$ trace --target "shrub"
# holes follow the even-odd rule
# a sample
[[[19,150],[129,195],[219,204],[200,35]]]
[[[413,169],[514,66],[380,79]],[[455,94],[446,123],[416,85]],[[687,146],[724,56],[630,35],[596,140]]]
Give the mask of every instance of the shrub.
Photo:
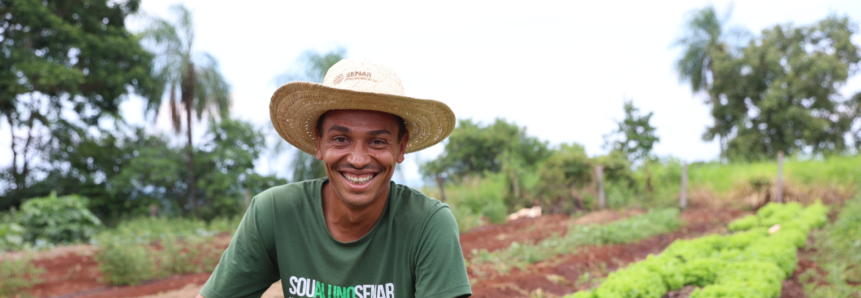
[[[0,251],[18,250],[25,246],[24,237],[26,230],[24,227],[15,223],[10,222],[8,223],[0,223]]]
[[[156,277],[156,259],[148,252],[152,249],[149,245],[120,237],[112,235],[100,235],[97,239],[100,248],[96,254],[95,258],[103,275],[105,283],[113,285],[134,285]]]
[[[27,289],[31,288],[42,281],[38,277],[46,271],[42,268],[33,266],[32,262],[32,258],[27,257],[15,260],[0,260],[0,297],[16,297],[15,295],[20,293]]]
[[[21,205],[21,209],[16,216],[16,220],[19,224],[28,228],[27,232],[24,236],[24,240],[31,243],[41,240],[54,244],[74,243],[87,241],[96,234],[97,230],[101,225],[101,221],[86,208],[87,199],[76,195],[58,197],[53,192],[49,197],[35,198],[28,200]]]

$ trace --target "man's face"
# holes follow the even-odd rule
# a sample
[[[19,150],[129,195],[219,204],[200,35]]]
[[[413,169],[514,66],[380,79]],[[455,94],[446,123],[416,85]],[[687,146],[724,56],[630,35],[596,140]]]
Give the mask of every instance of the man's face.
[[[329,180],[330,187],[344,203],[357,207],[366,206],[378,198],[387,196],[389,184],[397,163],[404,161],[404,153],[409,136],[408,132],[398,143],[398,119],[393,115],[383,112],[360,110],[334,110],[326,113],[318,134],[316,158],[324,162]]]

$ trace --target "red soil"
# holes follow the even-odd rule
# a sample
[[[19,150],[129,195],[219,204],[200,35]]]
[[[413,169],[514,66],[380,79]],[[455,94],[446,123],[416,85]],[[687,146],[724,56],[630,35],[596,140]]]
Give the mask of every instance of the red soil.
[[[684,211],[682,218],[688,225],[675,232],[646,239],[634,243],[614,245],[582,247],[577,253],[562,256],[528,266],[525,270],[515,269],[503,276],[493,276],[475,283],[472,288],[475,297],[528,297],[530,293],[540,292],[547,296],[560,296],[590,287],[589,282],[579,283],[578,279],[583,273],[588,273],[592,276],[603,276],[619,268],[643,259],[650,254],[657,254],[674,240],[698,237],[706,234],[717,233],[726,231],[724,224],[744,214],[742,211],[732,210],[697,209]],[[481,279],[477,275],[470,278]]]
[[[504,276],[488,276],[480,277],[472,275],[474,297],[526,297],[533,293],[541,292],[546,297],[560,296],[593,286],[587,281],[581,282],[577,279],[584,273],[589,273],[593,276],[604,276],[608,273],[661,251],[674,240],[697,237],[708,234],[726,232],[725,224],[733,219],[749,213],[736,210],[693,209],[682,212],[682,219],[688,224],[675,232],[642,240],[634,243],[615,245],[584,247],[574,253],[550,259],[528,266],[525,270],[513,269]],[[101,282],[97,264],[91,256],[75,252],[35,261],[35,265],[46,269],[47,273],[42,276],[43,282],[27,292],[38,297],[137,297],[157,294],[180,289],[189,284],[204,284],[210,273],[180,275],[135,286],[110,287]],[[508,224],[483,226],[461,235],[461,243],[466,257],[474,249],[486,249],[490,251],[509,246],[513,241],[539,241],[555,233],[562,234],[573,224],[605,223],[638,214],[643,211],[614,212],[602,211],[571,219],[565,215],[553,215],[532,219],[521,219]],[[804,257],[805,253],[803,249],[799,254],[799,266],[792,278],[785,282],[782,297],[804,297],[798,278],[799,274],[808,268],[815,267],[815,263]]]

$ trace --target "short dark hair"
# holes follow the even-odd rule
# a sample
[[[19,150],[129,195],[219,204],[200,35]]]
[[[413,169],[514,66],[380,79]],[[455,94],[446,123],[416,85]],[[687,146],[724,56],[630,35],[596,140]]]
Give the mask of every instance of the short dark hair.
[[[398,142],[401,142],[403,138],[407,131],[405,122],[402,117],[392,114],[391,115],[395,116],[398,124],[398,129],[397,138]],[[328,111],[319,117],[317,123],[316,128],[318,137],[322,137],[322,125],[325,117]]]

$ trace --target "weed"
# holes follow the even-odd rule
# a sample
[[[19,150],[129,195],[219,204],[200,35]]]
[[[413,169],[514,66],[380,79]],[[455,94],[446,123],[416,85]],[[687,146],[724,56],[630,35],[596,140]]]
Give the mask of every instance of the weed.
[[[33,265],[31,256],[14,260],[0,260],[0,297],[14,297],[24,291],[43,281],[38,277],[45,272],[44,269]]]

